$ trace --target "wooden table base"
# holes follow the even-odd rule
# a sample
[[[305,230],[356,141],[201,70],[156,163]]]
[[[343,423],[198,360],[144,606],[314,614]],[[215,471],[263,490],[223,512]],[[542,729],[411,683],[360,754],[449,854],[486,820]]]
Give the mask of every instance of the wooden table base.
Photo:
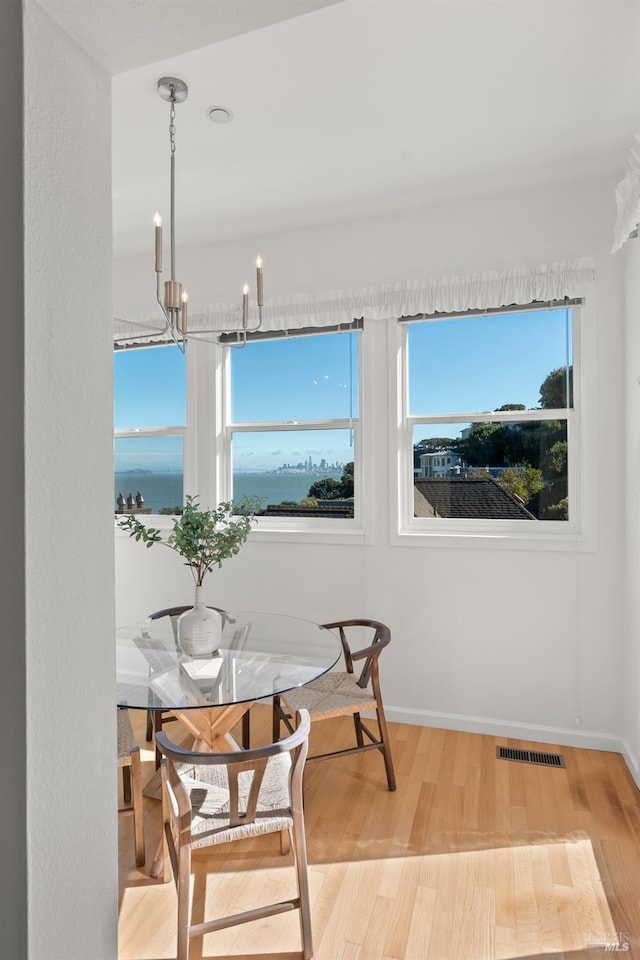
[[[192,734],[194,738],[192,749],[199,752],[224,753],[241,748],[231,735],[230,731],[253,704],[249,702],[220,707],[171,711],[172,716],[176,717]],[[144,787],[143,796],[160,801],[162,794],[161,771],[157,770]],[[162,842],[159,843],[150,870],[150,877],[158,877],[163,871]]]

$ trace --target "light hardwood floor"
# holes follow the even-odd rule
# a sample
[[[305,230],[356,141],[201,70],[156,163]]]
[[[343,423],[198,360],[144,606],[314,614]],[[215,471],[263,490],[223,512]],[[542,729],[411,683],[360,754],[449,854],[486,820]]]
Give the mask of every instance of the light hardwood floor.
[[[398,792],[387,792],[382,758],[377,752],[306,766],[305,803],[315,960],[532,960],[537,957],[559,960],[593,960],[617,954],[640,959],[640,796],[620,755],[390,723]],[[294,882],[290,858],[280,855],[277,835],[232,844],[194,860],[195,917],[231,913],[290,895]],[[175,957],[175,890],[135,868],[131,815],[120,815],[120,960],[161,960]],[[291,960],[300,956],[297,914],[292,913],[225,930],[192,942],[192,958]],[[496,759],[496,744],[562,753],[565,770]],[[349,734],[350,721],[336,719],[312,727],[311,750],[319,753],[327,739]],[[160,802],[146,799],[144,804],[148,863],[160,837]],[[153,772],[153,754],[144,740],[144,712],[130,712],[143,755],[144,780]],[[251,711],[255,742],[266,742],[271,714],[264,706]],[[179,723],[168,725],[167,734],[178,741]]]

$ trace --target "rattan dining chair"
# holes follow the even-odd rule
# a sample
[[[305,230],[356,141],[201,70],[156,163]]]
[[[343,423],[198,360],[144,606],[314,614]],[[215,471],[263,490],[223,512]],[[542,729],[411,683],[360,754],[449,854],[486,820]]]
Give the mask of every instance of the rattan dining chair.
[[[133,811],[133,818],[135,853],[135,862],[138,867],[145,865],[145,853],[142,782],[140,752],[131,724],[128,709],[118,708],[117,713],[117,734],[118,766],[122,769],[123,779],[123,801],[128,805],[121,810]]]
[[[191,604],[166,608],[151,613],[148,619],[152,621],[170,617],[176,648],[178,645],[178,619],[181,614],[193,608]],[[161,731],[164,723],[177,719],[168,713],[160,710],[147,710],[146,737],[147,742],[151,742],[155,734]],[[247,710],[242,721],[242,739],[243,747],[248,748],[250,740],[250,730],[249,711]],[[218,611],[224,619],[233,620],[226,611],[217,607],[209,606],[209,608]],[[155,758],[156,769],[160,768],[161,755],[156,745]]]
[[[350,619],[322,625],[327,628],[338,631],[342,646],[346,670],[329,672],[304,686],[273,697],[273,739],[278,740],[283,722],[289,731],[293,730],[292,717],[295,712],[304,709],[308,710],[312,722],[338,716],[353,715],[356,746],[307,757],[307,762],[338,757],[378,749],[383,755],[389,791],[397,789],[380,686],[378,661],[381,652],[391,641],[390,629],[379,621],[364,619]],[[370,641],[366,647],[352,652],[346,635],[354,633],[358,636],[364,631]],[[368,710],[376,712],[378,728],[378,737],[363,722],[361,713]],[[358,677],[354,672],[354,662],[365,661]]]
[[[191,939],[241,923],[258,920],[293,909],[298,909],[304,959],[309,960],[313,955],[302,794],[302,777],[308,746],[310,723],[308,714],[305,710],[296,716],[296,730],[291,736],[275,743],[250,749],[218,754],[191,752],[172,744],[163,732],[157,735],[157,742],[163,755],[162,776],[164,881],[168,881],[173,873],[178,896],[177,960],[188,960]],[[297,885],[297,897],[197,924],[191,923],[192,899],[190,891],[191,855],[193,851],[245,838],[287,831],[291,842]]]

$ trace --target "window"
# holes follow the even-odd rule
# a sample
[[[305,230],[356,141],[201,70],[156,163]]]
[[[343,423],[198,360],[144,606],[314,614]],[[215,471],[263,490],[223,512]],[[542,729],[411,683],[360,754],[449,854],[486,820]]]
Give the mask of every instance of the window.
[[[325,315],[336,327],[254,331],[243,346],[232,332],[201,343],[189,340],[185,356],[174,345],[140,346],[115,352],[115,498],[135,503],[138,494],[148,512],[172,512],[190,492],[205,506],[255,496],[262,504],[256,537],[267,540],[371,544],[388,533],[392,544],[428,544],[427,537],[477,546],[513,546],[516,539],[540,549],[568,549],[573,541],[591,550],[597,530],[595,511],[596,425],[586,414],[597,405],[595,378],[587,376],[595,347],[595,328],[582,297],[591,289],[592,269],[579,263],[487,276],[480,292],[484,301],[499,303],[505,297],[567,295],[565,300],[462,312],[458,305],[478,301],[477,278],[445,280],[381,292],[349,296],[338,312],[330,297],[327,310],[291,314],[294,323]],[[360,312],[368,319],[347,322]]]
[[[116,511],[129,512],[133,509],[147,513],[172,513],[183,504],[184,490],[184,454],[183,447],[186,428],[186,372],[185,357],[175,345],[158,346],[117,350],[114,355],[114,443],[115,457],[114,498]]]
[[[517,308],[406,320],[400,323],[402,370],[402,420],[400,446],[400,529],[413,533],[502,531],[526,536],[577,531],[579,513],[578,488],[579,436],[576,405],[579,390],[576,352],[579,305],[574,302],[542,307]]]
[[[224,433],[226,484],[235,502],[245,495],[260,498],[265,519],[295,526],[295,517],[320,526],[333,520],[344,526],[359,519],[361,454],[359,407],[359,324],[352,324],[347,329],[252,338],[244,347],[228,347],[227,357],[228,384]]]

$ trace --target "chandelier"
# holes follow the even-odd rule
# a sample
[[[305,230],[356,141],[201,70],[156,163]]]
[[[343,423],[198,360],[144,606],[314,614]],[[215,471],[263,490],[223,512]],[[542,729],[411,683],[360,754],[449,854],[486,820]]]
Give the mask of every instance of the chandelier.
[[[187,84],[179,78],[163,77],[157,81],[158,94],[170,104],[169,130],[170,162],[170,279],[164,281],[164,289],[162,289],[163,257],[163,235],[162,218],[157,210],[154,216],[155,232],[155,252],[156,298],[165,322],[164,335],[169,336],[184,353],[186,339],[207,340],[209,335],[225,333],[222,329],[193,330],[189,328],[188,305],[188,293],[176,276],[175,225],[175,127],[176,104],[184,102],[189,94]],[[242,293],[241,312],[241,327],[237,329],[238,337],[235,345],[245,346],[247,333],[260,329],[262,322],[263,292],[263,260],[258,256],[256,262],[256,296],[258,311],[258,322],[249,326],[249,285],[245,284]]]

